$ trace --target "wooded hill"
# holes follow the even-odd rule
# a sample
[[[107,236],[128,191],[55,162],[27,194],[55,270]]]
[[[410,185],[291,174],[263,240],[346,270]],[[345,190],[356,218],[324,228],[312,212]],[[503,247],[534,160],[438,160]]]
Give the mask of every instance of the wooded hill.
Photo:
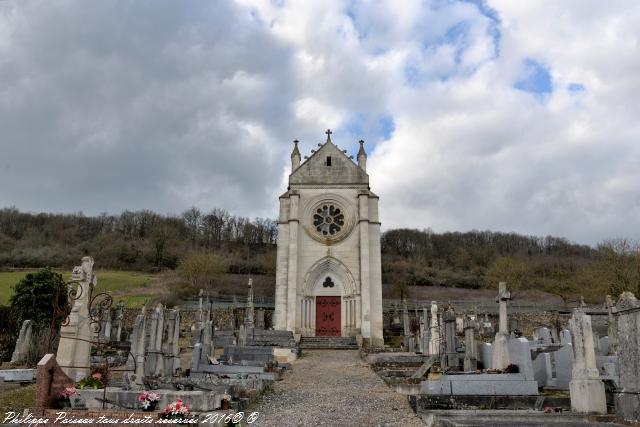
[[[162,215],[146,210],[110,215],[86,216],[81,213],[70,214],[28,213],[12,208],[0,209],[0,268],[71,267],[85,254],[92,254],[100,268],[153,271],[173,270],[194,286],[205,284],[214,287],[221,273],[261,275],[266,279],[275,277],[275,245],[277,233],[277,222],[262,218],[251,219],[235,216],[222,209],[205,212],[192,208],[180,215]],[[399,297],[411,286],[440,286],[475,289],[494,285],[499,280],[506,280],[513,289],[540,289],[571,301],[582,294],[587,300],[601,301],[608,292],[615,295],[626,289],[640,295],[640,251],[637,244],[624,239],[610,240],[593,247],[575,244],[563,238],[527,236],[517,234],[486,231],[435,233],[430,230],[395,229],[386,231],[382,237],[382,254],[383,282],[393,288],[393,293]]]

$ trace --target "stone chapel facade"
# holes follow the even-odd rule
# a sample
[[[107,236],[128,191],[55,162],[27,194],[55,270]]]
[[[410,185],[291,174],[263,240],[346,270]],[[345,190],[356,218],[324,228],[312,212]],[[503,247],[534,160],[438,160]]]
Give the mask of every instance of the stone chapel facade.
[[[280,198],[280,209],[278,227],[276,287],[274,323],[275,329],[292,331],[303,336],[361,336],[373,346],[383,345],[380,227],[378,212],[378,197],[369,189],[369,177],[366,171],[366,154],[361,140],[356,164],[330,140],[331,132],[327,131],[327,140],[302,163],[297,140],[291,155],[292,169],[287,190]]]

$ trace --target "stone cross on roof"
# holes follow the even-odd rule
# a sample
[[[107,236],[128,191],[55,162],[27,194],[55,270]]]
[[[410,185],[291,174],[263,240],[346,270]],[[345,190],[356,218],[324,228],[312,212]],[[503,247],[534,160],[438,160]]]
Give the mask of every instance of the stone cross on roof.
[[[324,133],[327,134],[327,142],[331,141],[331,137],[332,131],[330,129],[326,129],[328,130]]]

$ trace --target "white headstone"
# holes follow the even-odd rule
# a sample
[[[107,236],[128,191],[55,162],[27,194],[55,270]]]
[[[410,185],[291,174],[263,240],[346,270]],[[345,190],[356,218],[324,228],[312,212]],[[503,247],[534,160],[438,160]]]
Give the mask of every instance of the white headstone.
[[[581,309],[576,309],[569,322],[572,338],[574,360],[570,387],[571,403],[572,411],[582,413],[594,413],[607,414],[605,391],[603,382],[599,379],[599,375],[596,363],[596,357],[590,316]]]

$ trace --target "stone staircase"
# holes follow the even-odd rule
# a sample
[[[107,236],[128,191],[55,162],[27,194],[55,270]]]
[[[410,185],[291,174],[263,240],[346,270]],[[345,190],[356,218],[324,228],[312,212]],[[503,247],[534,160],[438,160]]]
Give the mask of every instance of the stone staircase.
[[[299,347],[302,349],[340,349],[357,350],[358,348],[355,337],[301,337]]]

